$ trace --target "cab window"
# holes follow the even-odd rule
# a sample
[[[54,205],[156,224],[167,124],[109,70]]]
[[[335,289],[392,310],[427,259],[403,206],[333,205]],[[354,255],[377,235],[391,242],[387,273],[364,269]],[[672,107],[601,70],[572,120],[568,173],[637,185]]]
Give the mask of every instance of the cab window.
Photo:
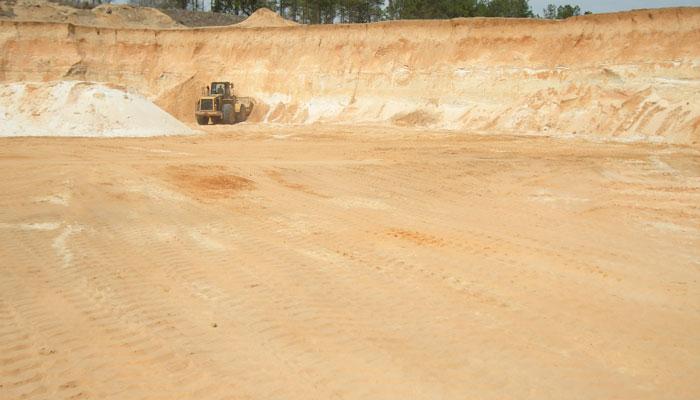
[[[216,94],[224,94],[225,92],[225,85],[223,84],[213,84],[211,90],[211,94],[215,95]]]

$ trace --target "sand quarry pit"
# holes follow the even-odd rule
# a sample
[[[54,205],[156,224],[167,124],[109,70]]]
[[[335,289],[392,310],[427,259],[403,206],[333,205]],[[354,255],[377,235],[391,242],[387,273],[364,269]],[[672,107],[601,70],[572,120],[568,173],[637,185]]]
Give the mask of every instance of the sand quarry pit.
[[[100,27],[8,19],[0,27],[0,399],[700,399],[700,29],[700,9],[686,8],[587,16],[561,21],[479,19],[330,26],[293,26],[263,12],[243,27],[176,29]],[[202,86],[212,80],[232,80],[239,94],[256,98],[256,107],[244,124],[197,127],[192,104]]]

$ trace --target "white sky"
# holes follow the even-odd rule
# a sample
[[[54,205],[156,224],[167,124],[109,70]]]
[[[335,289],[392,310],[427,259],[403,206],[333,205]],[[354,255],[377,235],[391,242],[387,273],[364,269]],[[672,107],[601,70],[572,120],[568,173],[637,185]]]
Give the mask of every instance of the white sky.
[[[617,11],[634,9],[647,8],[673,7],[678,6],[700,6],[700,0],[616,0],[612,1],[590,0],[530,0],[530,4],[535,14],[541,14],[547,4],[564,5],[562,4],[580,5],[582,12],[587,11],[597,13]]]

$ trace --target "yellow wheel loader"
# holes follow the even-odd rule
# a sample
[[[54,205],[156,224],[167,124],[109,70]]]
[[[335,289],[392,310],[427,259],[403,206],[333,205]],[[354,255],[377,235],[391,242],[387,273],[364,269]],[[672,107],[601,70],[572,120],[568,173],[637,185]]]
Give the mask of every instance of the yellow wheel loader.
[[[210,86],[202,90],[202,95],[198,100],[196,104],[195,113],[196,119],[199,125],[213,124],[231,124],[245,121],[252,110],[254,104],[252,98],[241,97],[235,96],[233,92],[233,84],[230,82],[212,82]]]

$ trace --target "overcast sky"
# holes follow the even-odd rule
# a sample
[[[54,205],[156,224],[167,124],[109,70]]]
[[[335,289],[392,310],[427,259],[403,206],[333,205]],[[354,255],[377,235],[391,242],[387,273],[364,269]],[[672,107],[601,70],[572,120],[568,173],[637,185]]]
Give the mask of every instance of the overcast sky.
[[[635,9],[646,8],[672,7],[679,6],[700,6],[700,0],[611,0],[609,1],[599,0],[529,0],[534,13],[541,15],[543,10],[547,4],[554,4],[559,5],[566,4],[579,5],[583,11],[589,11],[596,13]]]

